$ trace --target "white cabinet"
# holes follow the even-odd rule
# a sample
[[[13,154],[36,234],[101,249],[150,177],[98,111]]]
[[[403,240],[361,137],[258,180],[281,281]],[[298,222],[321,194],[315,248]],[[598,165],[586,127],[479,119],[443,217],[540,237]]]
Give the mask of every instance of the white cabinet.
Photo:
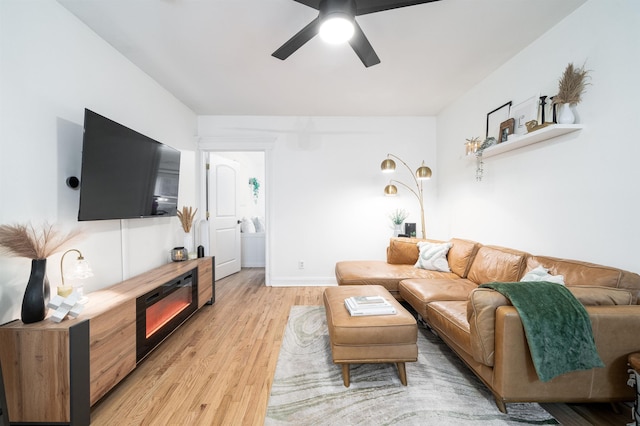
[[[259,233],[241,233],[241,267],[265,267],[265,235],[264,231]]]

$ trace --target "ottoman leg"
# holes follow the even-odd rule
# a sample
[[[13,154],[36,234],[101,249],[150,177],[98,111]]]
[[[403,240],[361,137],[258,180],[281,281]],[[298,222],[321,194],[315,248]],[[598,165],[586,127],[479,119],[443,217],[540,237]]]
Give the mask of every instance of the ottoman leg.
[[[407,386],[406,369],[405,363],[403,362],[399,362],[397,363],[396,363],[400,380],[402,384],[402,385]]]
[[[350,385],[350,365],[348,364],[342,364],[342,370],[343,382],[345,387],[349,387]]]

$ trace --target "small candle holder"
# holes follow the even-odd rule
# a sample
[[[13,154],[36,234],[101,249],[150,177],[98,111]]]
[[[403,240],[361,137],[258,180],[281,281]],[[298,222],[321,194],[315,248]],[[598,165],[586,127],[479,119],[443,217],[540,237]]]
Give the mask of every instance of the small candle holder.
[[[188,260],[189,254],[187,249],[183,247],[176,247],[171,250],[171,260],[175,262],[184,261]]]

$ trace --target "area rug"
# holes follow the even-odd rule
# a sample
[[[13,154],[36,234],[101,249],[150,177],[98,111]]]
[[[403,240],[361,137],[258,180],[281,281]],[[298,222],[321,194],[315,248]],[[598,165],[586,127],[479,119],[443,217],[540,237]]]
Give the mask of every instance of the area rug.
[[[460,425],[477,424],[488,425],[559,424],[556,420],[537,404],[508,404],[508,414],[501,413],[495,405],[492,394],[442,341],[425,328],[419,327],[418,337],[419,357],[417,362],[406,364],[408,386],[402,386],[394,364],[364,364],[351,366],[351,384],[349,388],[343,386],[340,366],[332,363],[324,306],[292,306],[278,360],[264,425]]]

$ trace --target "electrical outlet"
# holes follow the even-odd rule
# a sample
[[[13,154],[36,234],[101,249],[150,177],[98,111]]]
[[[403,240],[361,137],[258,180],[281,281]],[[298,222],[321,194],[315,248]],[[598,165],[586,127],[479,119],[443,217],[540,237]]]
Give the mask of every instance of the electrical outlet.
[[[303,260],[299,260],[298,263],[298,268],[300,269],[304,269],[305,265],[304,261]]]

